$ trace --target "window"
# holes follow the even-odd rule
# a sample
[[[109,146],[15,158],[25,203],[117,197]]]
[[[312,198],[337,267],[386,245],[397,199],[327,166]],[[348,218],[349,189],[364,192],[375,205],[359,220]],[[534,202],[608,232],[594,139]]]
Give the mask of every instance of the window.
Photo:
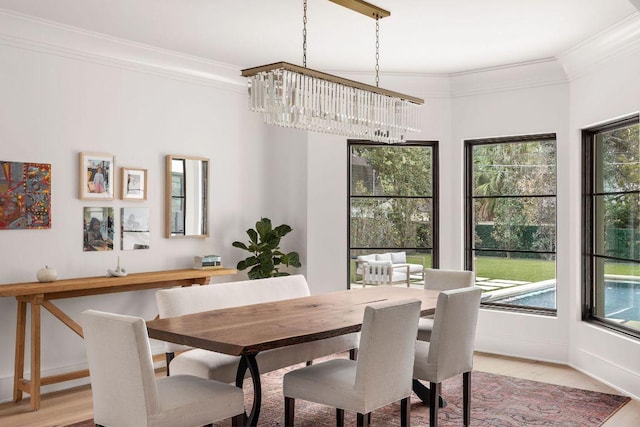
[[[349,224],[348,228],[349,244],[349,284],[357,283],[360,277],[355,260],[358,255],[379,254],[390,252],[406,252],[406,263],[421,264],[427,268],[438,267],[438,206],[437,187],[438,160],[437,142],[412,142],[391,145],[349,140]],[[412,275],[412,280],[418,281],[421,275]]]
[[[483,288],[483,306],[555,314],[556,305],[556,134],[544,134],[465,141],[465,269],[475,270],[477,285]]]
[[[583,131],[583,274],[584,291],[583,319],[640,338],[640,165],[639,116],[635,116],[592,128]]]

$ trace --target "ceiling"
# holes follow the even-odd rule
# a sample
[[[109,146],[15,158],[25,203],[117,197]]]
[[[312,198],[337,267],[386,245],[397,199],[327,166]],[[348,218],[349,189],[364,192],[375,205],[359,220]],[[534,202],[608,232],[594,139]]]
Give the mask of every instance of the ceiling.
[[[639,13],[640,0],[369,0],[374,4],[390,11],[392,16],[380,20],[380,72],[431,73],[452,73],[555,57],[613,25]],[[245,68],[281,61],[302,65],[303,0],[0,0],[1,8],[124,39]],[[307,66],[324,71],[373,71],[375,67],[375,20],[325,0],[308,0],[307,49]]]

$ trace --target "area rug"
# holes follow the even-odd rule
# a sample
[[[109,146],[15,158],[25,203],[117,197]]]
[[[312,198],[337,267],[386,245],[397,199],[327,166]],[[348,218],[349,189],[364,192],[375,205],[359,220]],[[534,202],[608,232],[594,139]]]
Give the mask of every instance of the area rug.
[[[590,427],[600,426],[631,399],[627,397],[566,387],[478,371],[473,371],[472,379],[471,427],[518,427],[527,426]],[[282,426],[283,414],[282,377],[287,371],[303,365],[299,365],[262,375],[263,397],[259,426],[271,427]],[[443,382],[442,393],[447,401],[447,406],[439,410],[439,426],[444,427],[462,426],[462,376]],[[295,425],[301,427],[335,427],[335,409],[308,402],[297,400]],[[371,421],[373,426],[400,426],[400,404],[393,404],[374,412]],[[413,426],[429,426],[429,408],[412,394],[411,405],[411,422]],[[345,425],[356,425],[355,414],[345,411]],[[93,421],[85,421],[68,427],[94,427]],[[231,426],[230,419],[213,425],[217,427]],[[250,396],[251,390],[247,384],[245,394]]]

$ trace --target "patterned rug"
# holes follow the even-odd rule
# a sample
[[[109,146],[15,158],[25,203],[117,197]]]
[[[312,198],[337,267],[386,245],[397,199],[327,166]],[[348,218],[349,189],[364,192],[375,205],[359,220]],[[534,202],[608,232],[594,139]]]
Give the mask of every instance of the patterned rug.
[[[513,427],[530,426],[593,427],[600,426],[631,399],[627,397],[578,389],[488,373],[473,371],[472,378],[471,427]],[[283,414],[282,379],[283,373],[303,365],[299,365],[262,375],[263,397],[259,425],[271,427],[282,426]],[[449,404],[439,410],[439,426],[444,427],[462,426],[462,376],[443,382],[443,395]],[[296,403],[296,427],[335,427],[335,409],[299,400]],[[400,426],[400,404],[393,404],[374,412],[371,420],[373,426]],[[411,407],[411,422],[413,426],[429,426],[429,408],[412,394]],[[345,411],[345,425],[356,425],[355,414]],[[85,421],[68,427],[94,427],[93,421]],[[213,425],[217,427],[231,426],[230,419]],[[251,388],[246,384],[245,395],[251,395]]]

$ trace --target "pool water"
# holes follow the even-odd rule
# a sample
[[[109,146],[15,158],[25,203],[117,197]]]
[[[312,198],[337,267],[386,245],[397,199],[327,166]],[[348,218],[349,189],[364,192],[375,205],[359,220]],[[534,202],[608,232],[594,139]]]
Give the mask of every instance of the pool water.
[[[640,283],[627,281],[606,281],[605,294],[605,317],[627,320],[636,320],[640,321]],[[556,286],[552,286],[521,294],[503,298],[493,301],[497,303],[547,309],[556,309]]]
[[[556,291],[555,286],[546,288],[498,300],[495,301],[503,304],[516,305],[540,308],[552,309],[556,309]]]

